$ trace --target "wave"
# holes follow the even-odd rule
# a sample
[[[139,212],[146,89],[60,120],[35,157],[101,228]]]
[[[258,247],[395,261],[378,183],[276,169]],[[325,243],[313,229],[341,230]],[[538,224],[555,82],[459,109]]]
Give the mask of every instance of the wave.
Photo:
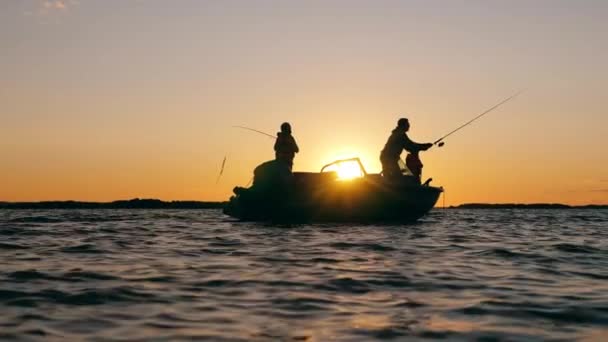
[[[4,249],[5,250],[22,250],[30,248],[28,247],[30,246],[25,246],[20,244],[0,242],[0,250]]]
[[[64,253],[89,253],[98,254],[105,253],[105,251],[97,249],[95,245],[91,244],[78,244],[80,245],[76,245],[62,248],[59,250]]]
[[[562,252],[573,253],[590,254],[607,253],[607,252],[597,248],[587,245],[581,245],[569,243],[559,243],[552,246],[555,250]]]
[[[6,305],[11,306],[24,306],[33,307],[48,303],[79,306],[98,305],[117,303],[167,303],[156,295],[124,286],[105,289],[88,289],[72,292],[50,289],[36,291],[0,290],[0,301]]]
[[[340,249],[361,249],[366,250],[383,252],[388,251],[392,251],[397,250],[393,247],[377,243],[360,243],[338,242],[329,244],[329,247]]]

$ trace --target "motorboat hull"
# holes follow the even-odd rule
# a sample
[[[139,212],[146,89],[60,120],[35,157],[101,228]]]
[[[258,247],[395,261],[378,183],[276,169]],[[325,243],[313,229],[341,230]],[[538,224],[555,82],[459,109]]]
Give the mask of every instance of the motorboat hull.
[[[294,173],[294,186],[284,189],[274,189],[270,191],[260,191],[254,188],[244,189],[231,198],[224,209],[224,214],[246,221],[318,222],[413,222],[425,215],[434,207],[443,189],[439,187],[420,185],[407,178],[389,180],[377,174],[372,174],[352,180],[338,180],[327,173]]]

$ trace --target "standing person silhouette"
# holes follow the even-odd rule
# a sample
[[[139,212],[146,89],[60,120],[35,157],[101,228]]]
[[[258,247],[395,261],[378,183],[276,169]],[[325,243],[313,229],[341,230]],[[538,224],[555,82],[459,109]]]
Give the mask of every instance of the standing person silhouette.
[[[291,127],[289,123],[286,122],[280,125],[281,131],[277,133],[277,137],[274,145],[275,155],[276,160],[285,162],[288,166],[290,171],[292,170],[293,166],[293,161],[295,157],[295,154],[299,152],[298,146],[294,138],[291,133],[292,133]]]
[[[404,149],[410,153],[415,152],[428,150],[434,144],[430,143],[421,144],[412,141],[407,135],[410,125],[407,118],[400,118],[397,123],[397,127],[393,130],[380,154],[380,160],[382,164],[382,175],[389,178],[397,177],[402,175],[398,162],[401,154]]]

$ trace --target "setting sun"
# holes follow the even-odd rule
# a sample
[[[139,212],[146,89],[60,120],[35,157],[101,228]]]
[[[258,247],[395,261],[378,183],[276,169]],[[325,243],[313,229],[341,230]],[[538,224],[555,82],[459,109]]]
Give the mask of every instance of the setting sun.
[[[364,176],[363,175],[358,165],[354,162],[347,162],[349,163],[344,163],[339,165],[337,169],[338,177],[343,180],[351,179],[356,178]]]
[[[356,178],[362,177],[364,174],[357,160],[347,160],[343,161],[340,161],[334,164],[327,168],[328,171],[333,171],[337,173],[338,179],[343,180],[348,180]]]

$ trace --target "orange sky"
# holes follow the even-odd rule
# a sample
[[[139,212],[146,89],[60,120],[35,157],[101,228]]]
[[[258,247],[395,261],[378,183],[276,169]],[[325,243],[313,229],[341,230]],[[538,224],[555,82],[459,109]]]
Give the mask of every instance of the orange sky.
[[[409,137],[420,142],[433,141],[521,88],[525,93],[446,140],[446,146],[423,153],[424,175],[446,188],[446,204],[481,202],[556,202],[573,204],[608,203],[608,154],[604,140],[608,125],[608,107],[605,92],[608,87],[608,21],[608,3],[600,1],[546,1],[509,3],[422,1],[312,1],[308,2],[254,1],[205,2],[201,1],[5,1],[0,4],[0,40],[2,47],[0,90],[0,201],[61,200],[68,199],[103,201],[140,197],[165,199],[226,200],[234,186],[247,184],[256,165],[273,157],[272,139],[230,127],[240,124],[275,134],[282,121],[291,121],[301,152],[295,159],[295,170],[316,171],[335,158],[360,156],[369,172],[379,172],[379,152],[399,116],[409,117],[412,127]],[[215,184],[223,156],[228,157],[223,178]]]

